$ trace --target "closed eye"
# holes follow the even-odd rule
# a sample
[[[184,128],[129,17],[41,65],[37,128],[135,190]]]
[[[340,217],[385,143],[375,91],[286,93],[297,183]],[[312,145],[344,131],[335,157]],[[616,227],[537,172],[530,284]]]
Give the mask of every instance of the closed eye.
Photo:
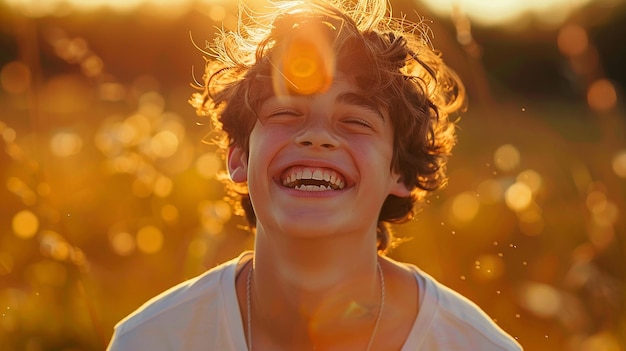
[[[280,109],[269,114],[269,118],[270,117],[285,115],[298,116],[302,115],[301,113],[295,110],[289,109]]]
[[[342,122],[349,124],[357,126],[360,126],[372,129],[373,127],[372,123],[364,119],[360,118],[348,118],[350,119],[346,119]]]
[[[261,117],[261,122],[265,124],[265,123],[282,125],[291,125],[295,123],[299,123],[302,119],[303,114],[299,110],[288,108],[280,108],[269,112]]]

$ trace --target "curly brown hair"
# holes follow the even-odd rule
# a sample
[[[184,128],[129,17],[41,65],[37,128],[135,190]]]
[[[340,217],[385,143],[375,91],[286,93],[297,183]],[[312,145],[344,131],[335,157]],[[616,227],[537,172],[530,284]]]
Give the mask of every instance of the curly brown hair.
[[[309,22],[316,24],[325,32],[335,57],[334,71],[351,78],[360,93],[372,99],[389,112],[394,128],[394,152],[391,167],[398,174],[411,193],[409,197],[388,196],[379,214],[377,236],[379,250],[386,251],[393,243],[389,224],[404,222],[411,218],[426,195],[446,184],[446,161],[456,141],[454,123],[448,116],[465,108],[465,90],[456,74],[444,64],[440,54],[431,48],[427,25],[389,17],[386,0],[360,0],[355,3],[337,0],[315,1],[278,2],[279,9],[273,15],[249,17],[247,23],[240,19],[238,31],[222,31],[209,48],[203,84],[190,100],[200,116],[209,116],[212,130],[220,136],[213,139],[224,150],[236,145],[247,151],[249,136],[257,120],[256,111],[263,101],[276,93],[272,80],[272,70],[276,68],[275,57],[280,46],[297,38],[311,36],[307,31]],[[235,184],[227,179],[230,194],[240,199],[240,208],[254,229],[256,218],[245,184]]]

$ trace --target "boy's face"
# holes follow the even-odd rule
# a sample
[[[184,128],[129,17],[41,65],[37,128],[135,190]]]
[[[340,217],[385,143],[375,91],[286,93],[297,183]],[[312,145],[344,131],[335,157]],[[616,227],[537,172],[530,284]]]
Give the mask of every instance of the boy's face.
[[[373,103],[360,96],[347,80],[339,76],[333,82],[332,86],[324,93],[304,96],[271,97],[262,104],[258,112],[258,119],[249,139],[249,156],[243,150],[235,148],[228,159],[232,179],[237,182],[248,181],[249,194],[257,216],[257,231],[273,232],[278,231],[300,236],[319,236],[353,232],[361,233],[375,231],[380,210],[386,197],[391,194],[403,197],[409,196],[408,190],[391,169],[393,150],[393,126],[387,112],[378,110]]]

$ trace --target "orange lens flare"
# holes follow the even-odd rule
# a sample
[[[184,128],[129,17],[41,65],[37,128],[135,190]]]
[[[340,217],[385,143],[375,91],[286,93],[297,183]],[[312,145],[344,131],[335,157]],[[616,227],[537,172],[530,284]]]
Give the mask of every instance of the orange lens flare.
[[[279,64],[274,66],[272,77],[274,91],[277,96],[293,94],[308,95],[326,91],[332,83],[335,61],[334,55],[329,41],[322,29],[323,25],[301,24],[297,35],[284,41],[282,46],[277,50],[274,62]]]

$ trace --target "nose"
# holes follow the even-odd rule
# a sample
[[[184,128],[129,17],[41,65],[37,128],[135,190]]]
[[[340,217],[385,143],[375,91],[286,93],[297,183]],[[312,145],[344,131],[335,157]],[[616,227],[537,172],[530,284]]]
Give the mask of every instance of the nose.
[[[326,121],[319,121],[315,123],[309,123],[303,127],[303,129],[295,136],[295,141],[299,146],[326,149],[333,149],[337,147],[339,143],[339,141]]]

